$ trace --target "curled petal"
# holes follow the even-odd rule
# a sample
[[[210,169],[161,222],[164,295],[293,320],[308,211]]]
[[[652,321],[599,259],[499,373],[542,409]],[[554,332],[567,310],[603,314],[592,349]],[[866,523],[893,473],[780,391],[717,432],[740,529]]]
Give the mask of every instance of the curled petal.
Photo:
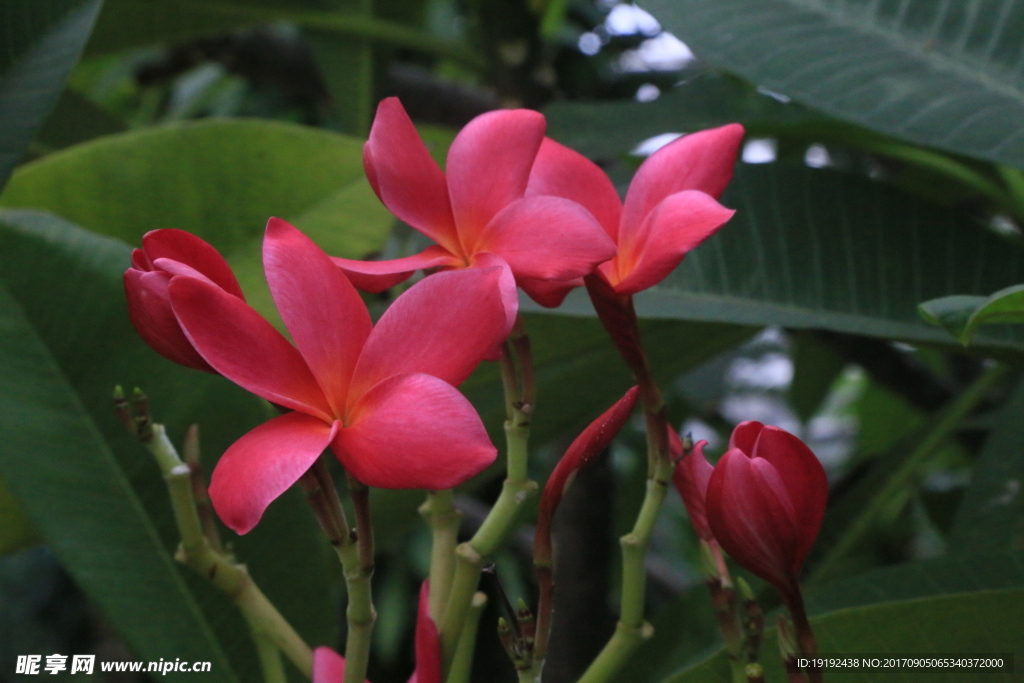
[[[725,454],[715,467],[708,483],[706,499],[707,518],[711,532],[723,549],[745,568],[772,584],[785,596],[791,596],[797,584],[799,567],[793,565],[800,542],[793,505],[787,498],[782,478],[772,465],[762,458],[750,458],[737,449],[731,449]]]
[[[353,370],[373,326],[366,306],[353,286],[327,255],[304,234],[283,220],[270,218],[263,245],[263,259],[268,283],[276,305],[294,341],[336,415],[342,415]]]
[[[473,255],[471,262],[471,267],[480,269],[499,268],[501,272],[498,282],[502,302],[505,312],[505,328],[494,348],[495,352],[486,356],[486,360],[498,360],[502,344],[512,329],[518,316],[518,291],[515,278],[509,266],[502,258],[488,252],[480,252]]]
[[[596,265],[615,256],[616,246],[585,208],[570,200],[548,196],[533,196],[514,202],[501,211],[486,227],[480,237],[478,248],[498,255],[506,261],[517,278],[563,281],[574,280],[591,272]]]
[[[408,683],[442,683],[442,668],[441,649],[438,628],[429,615],[429,580],[425,580],[421,586],[419,597],[415,636],[416,669]]]
[[[190,368],[213,373],[215,371],[194,348],[182,330],[171,308],[169,290],[170,274],[157,271],[147,272],[129,268],[123,276],[130,320],[141,338],[152,348],[167,359]]]
[[[621,243],[618,258],[618,275],[620,279],[614,289],[620,294],[633,294],[653,286],[661,281],[677,267],[685,255],[709,237],[730,219],[735,212],[722,206],[710,196],[698,191],[686,191],[669,196],[650,213],[642,229],[635,234],[636,241],[629,244]]]
[[[667,197],[678,192],[689,190],[701,191],[717,199],[723,191],[731,178],[744,131],[738,123],[686,135],[658,150],[643,163],[631,182],[624,205],[621,222],[621,231],[635,230],[640,227],[651,211]]]
[[[702,440],[694,444],[692,451],[677,463],[673,476],[673,482],[682,499],[687,510],[692,524],[699,537],[708,542],[714,541],[714,537],[708,524],[706,510],[706,492],[713,468],[704,455],[703,449],[708,443]],[[679,453],[682,454],[682,445],[679,443]],[[672,435],[676,435],[674,430],[670,430]],[[677,434],[674,439],[679,440]]]
[[[440,244],[452,250],[457,249],[458,241],[444,174],[432,158],[415,127],[397,98],[391,97],[380,102],[364,152],[364,165],[371,185],[383,203],[399,218]]]
[[[779,472],[786,492],[786,498],[792,503],[800,541],[793,558],[795,572],[799,570],[811,549],[820,530],[827,504],[828,487],[827,476],[818,458],[799,438],[777,427],[765,426],[758,436],[753,452],[753,458],[766,460]]]
[[[243,301],[210,284],[193,278],[175,277],[170,284],[172,308],[188,339],[204,359],[218,372],[242,387],[274,403],[316,416],[326,421],[332,420],[332,411],[323,393],[299,352],[269,323]]]
[[[530,171],[544,135],[546,124],[543,115],[529,110],[500,110],[486,113],[474,119],[459,133],[450,148],[447,160],[447,174],[449,193],[461,241],[467,252],[478,251],[474,246],[479,231],[505,206],[523,197],[527,187]]]
[[[152,261],[159,259],[166,259],[184,264],[194,269],[208,278],[214,283],[229,293],[244,300],[244,296],[236,278],[226,261],[215,248],[197,236],[185,231],[176,229],[161,229],[148,232],[143,237],[143,248],[147,257]]]
[[[494,461],[496,454],[479,417],[469,401],[450,385],[438,378],[423,374],[406,374],[388,378],[371,389],[354,408],[345,427],[339,431],[331,445],[332,449],[352,475],[369,486],[382,488],[443,490],[458,485],[481,471]]]
[[[367,340],[354,374],[348,402],[350,407],[371,387],[390,376],[405,373],[425,373],[439,378],[453,386],[463,382],[481,361],[507,334],[508,324],[500,286],[502,270],[498,268],[480,269],[472,268],[435,273],[419,282],[395,300],[378,322]]]
[[[765,425],[757,421],[745,421],[738,424],[734,429],[730,437],[728,448],[730,449],[737,448],[749,456],[753,455],[755,446],[757,439]]]
[[[298,480],[309,468],[329,444],[338,430],[338,423],[331,424],[299,412],[291,412],[275,418],[257,427],[235,442],[218,461],[211,478],[209,493],[214,509],[226,525],[241,534],[246,533],[256,525],[268,505]]]
[[[460,265],[460,260],[441,247],[432,245],[419,254],[403,258],[383,261],[362,261],[331,257],[334,264],[344,272],[353,286],[362,291],[373,293],[382,292],[406,280],[417,270],[438,267]]]
[[[582,277],[566,281],[535,280],[521,277],[520,285],[524,292],[540,305],[549,308],[557,308],[562,304],[571,290],[584,284]]]
[[[616,240],[622,207],[621,201],[610,179],[596,164],[577,152],[545,137],[532,168],[526,195],[551,195],[571,200],[580,204],[590,212],[612,240]]]

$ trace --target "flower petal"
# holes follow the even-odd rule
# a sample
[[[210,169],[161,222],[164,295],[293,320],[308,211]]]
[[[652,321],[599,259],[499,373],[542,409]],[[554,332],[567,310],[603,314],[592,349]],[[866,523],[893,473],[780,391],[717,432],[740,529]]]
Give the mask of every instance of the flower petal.
[[[487,225],[480,237],[478,248],[498,255],[508,263],[517,279],[522,278],[549,280],[574,280],[591,272],[596,265],[615,256],[616,246],[587,210],[573,201],[553,196],[534,196],[522,199],[507,206]]]
[[[443,490],[458,485],[483,470],[495,460],[496,452],[475,410],[466,398],[450,385],[438,378],[423,374],[405,374],[388,378],[375,386],[366,394],[352,412],[347,426],[339,431],[330,447],[350,473],[368,486],[383,488]]]
[[[337,433],[339,423],[332,424],[299,412],[290,412],[275,418],[257,427],[236,441],[219,460],[212,475],[209,493],[211,501],[218,515],[225,524],[240,534],[246,533],[256,525],[268,505],[299,479],[317,459]]]
[[[549,308],[556,308],[560,306],[571,290],[584,284],[582,277],[565,281],[540,280],[525,278],[521,278],[519,283],[524,292],[540,305]]]
[[[772,584],[786,596],[798,581],[792,560],[799,544],[798,533],[793,522],[793,506],[787,499],[782,478],[772,465],[762,458],[750,458],[737,449],[731,449],[719,460],[708,482],[706,501],[707,520],[712,534],[726,552],[744,567]]]
[[[430,246],[421,253],[404,258],[382,261],[361,261],[330,257],[335,265],[343,271],[351,283],[359,290],[372,293],[382,292],[406,280],[417,270],[443,266],[455,265],[461,262],[442,247]]]
[[[633,294],[658,284],[677,267],[685,255],[709,237],[730,219],[735,212],[722,206],[714,199],[705,193],[697,191],[685,191],[669,196],[655,208],[648,217],[643,228],[634,235],[635,240],[624,244],[625,236],[621,238],[618,259],[620,280],[615,286],[615,291],[620,294]]]
[[[169,360],[187,367],[213,373],[213,369],[194,348],[183,332],[172,310],[168,287],[172,276],[164,272],[145,272],[129,268],[123,276],[130,320],[141,338],[155,351]]]
[[[345,659],[329,647],[322,646],[315,649],[313,655],[313,662],[312,683],[342,683],[344,677],[345,665]]]
[[[622,208],[622,203],[614,186],[605,172],[581,154],[546,137],[542,143],[530,175],[526,196],[549,195],[560,197],[577,202],[589,211],[612,239],[616,240]]]
[[[500,286],[501,268],[478,269],[474,268],[440,272],[426,277],[396,299],[380,319],[367,340],[353,377],[348,403],[350,408],[374,385],[390,376],[405,373],[425,373],[439,378],[453,386],[463,382],[487,354],[507,336],[508,324]]]
[[[800,544],[794,556],[794,571],[798,572],[811,549],[820,530],[827,504],[828,488],[827,476],[817,456],[797,437],[777,427],[767,425],[759,434],[753,452],[753,457],[766,459],[779,472],[787,492],[787,497],[794,507],[794,514],[800,537]]]
[[[302,232],[281,219],[270,218],[263,245],[263,259],[268,283],[278,309],[293,339],[336,415],[342,415],[353,370],[373,326],[366,306],[353,286],[325,253]]]
[[[448,249],[457,250],[458,240],[444,173],[430,155],[414,125],[397,98],[391,97],[380,102],[364,151],[364,163],[369,180],[381,201],[399,218]]]
[[[543,115],[529,110],[500,110],[486,113],[475,118],[458,134],[450,148],[447,159],[447,173],[449,194],[460,239],[467,254],[477,250],[474,245],[480,232],[500,210],[512,202],[522,198],[526,190],[530,171],[544,135],[546,124]]]
[[[471,258],[471,267],[479,269],[497,268],[501,269],[498,284],[505,313],[505,329],[499,336],[498,342],[495,346],[496,355],[484,357],[488,360],[498,360],[503,343],[512,329],[518,316],[518,292],[515,278],[509,266],[502,258],[489,252],[478,252]]]
[[[429,615],[429,580],[425,580],[421,585],[418,607],[415,636],[415,652],[416,668],[413,676],[409,679],[409,683],[442,683],[442,668],[441,649],[438,628]]]
[[[686,190],[699,190],[717,199],[731,179],[744,130],[740,124],[730,124],[722,127],[685,135],[654,153],[642,164],[631,182],[624,204],[620,230],[627,231],[639,228],[652,210],[668,196]]]
[[[738,448],[750,457],[752,457],[757,439],[761,432],[766,427],[763,423],[756,421],[743,421],[736,426],[731,434],[728,447],[729,449]]]
[[[706,542],[713,541],[714,537],[708,524],[706,509],[706,492],[713,468],[704,455],[703,448],[707,445],[707,441],[702,440],[694,444],[692,451],[677,463],[673,476],[673,482],[688,512],[692,524],[699,537]],[[678,438],[674,431],[670,429],[671,434]],[[679,443],[679,453],[683,451]]]
[[[229,265],[215,248],[194,234],[179,229],[161,229],[148,232],[143,237],[143,248],[147,257],[152,261],[162,258],[180,262],[200,272],[226,291],[244,300],[244,296],[237,280]]]
[[[320,388],[299,352],[267,321],[243,301],[219,288],[194,278],[174,277],[169,285],[172,308],[187,338],[204,359],[218,372],[242,387],[274,403],[330,420],[332,411]]]

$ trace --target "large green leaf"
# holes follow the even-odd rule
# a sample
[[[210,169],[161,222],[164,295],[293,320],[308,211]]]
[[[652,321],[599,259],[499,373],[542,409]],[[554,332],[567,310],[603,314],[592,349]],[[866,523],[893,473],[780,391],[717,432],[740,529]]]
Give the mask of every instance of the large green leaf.
[[[917,315],[918,301],[954,293],[985,294],[1024,280],[1024,250],[1018,242],[1001,237],[955,213],[870,180],[831,171],[792,167],[783,164],[741,165],[721,202],[738,210],[733,220],[693,253],[667,280],[635,298],[641,316],[822,329],[916,342],[953,344],[947,333],[927,326]],[[979,332],[976,347],[1019,351],[1024,348],[1020,331],[992,327]],[[570,299],[566,310],[585,312],[587,304],[577,296]]]
[[[8,0],[0,5],[0,26],[4,27],[0,41],[0,188],[5,183],[10,173],[22,156],[36,131],[56,102],[68,75],[78,59],[102,4],[102,0]]]
[[[885,603],[840,610],[811,619],[821,652],[837,655],[857,655],[862,653],[872,657],[884,657],[885,653],[924,654],[943,657],[958,653],[972,653],[977,656],[1000,653],[1013,653],[1018,659],[1024,652],[1024,622],[1018,617],[1024,608],[1024,588],[980,591]],[[925,677],[930,681],[963,681],[968,674],[956,669],[931,669],[926,673],[909,669],[884,670],[859,668],[848,669],[835,668],[827,671],[824,676],[829,683],[880,681],[914,681]],[[731,680],[728,659],[722,651],[708,660],[665,679],[667,683],[691,683]],[[787,680],[780,662],[774,631],[766,633],[761,652],[767,680]],[[984,674],[986,681],[1018,681],[1017,675],[1008,671]]]
[[[154,414],[178,444],[188,424],[201,424],[205,463],[209,468],[232,441],[267,417],[264,405],[222,378],[183,369],[157,356],[138,338],[127,319],[121,276],[129,261],[130,248],[119,241],[89,233],[49,215],[23,211],[0,211],[0,288],[4,340],[0,357],[4,407],[0,421],[0,476],[71,574],[142,659],[183,657],[212,660],[219,680],[252,679],[259,671],[247,629],[228,600],[170,558],[177,537],[164,482],[150,455],[121,429],[111,412],[110,391],[115,382],[147,389]],[[291,491],[270,507],[261,526],[233,543],[261,587],[303,636],[315,644],[333,642],[337,629],[334,593],[337,563],[300,494]]]
[[[955,551],[969,554],[1024,547],[1024,499],[1021,492],[1021,485],[1024,480],[1024,427],[1021,417],[1024,412],[1024,383],[1020,383],[1003,406],[975,466],[971,483],[958,510],[950,538],[950,545]]]
[[[655,0],[646,7],[705,60],[832,115],[907,140],[1013,166],[1024,167],[1024,142],[1019,123],[1024,113],[1024,82],[1019,69],[1022,57],[1020,37],[1024,31],[1024,4],[1016,0],[979,0],[972,2],[936,2],[932,0],[875,1],[869,0]]]
[[[383,247],[394,219],[375,197],[364,175],[360,140],[306,127],[258,120],[215,120],[110,136],[64,150],[20,168],[0,198],[0,205],[45,209],[95,231],[138,244],[146,231],[168,227],[189,230],[209,241],[231,260],[252,304],[272,318],[276,314],[262,275],[260,248],[262,232],[268,217],[277,216],[296,223],[332,255],[360,258]]]

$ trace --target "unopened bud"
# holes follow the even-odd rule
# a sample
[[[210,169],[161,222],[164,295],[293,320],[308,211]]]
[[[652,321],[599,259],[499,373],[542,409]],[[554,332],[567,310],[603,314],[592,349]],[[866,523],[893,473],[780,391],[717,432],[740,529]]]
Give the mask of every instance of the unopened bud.
[[[532,649],[536,628],[536,619],[524,600],[521,597],[517,602],[517,617],[520,635],[523,639],[527,649]]]
[[[758,663],[751,663],[746,665],[744,672],[748,683],[764,683],[765,680],[762,666]]]
[[[742,576],[737,576],[735,581],[737,586],[739,587],[740,593],[745,602],[756,601],[756,596],[749,584]]]
[[[133,436],[138,437],[137,429],[131,413],[131,410],[121,385],[116,385],[113,394],[113,398],[115,414],[119,422],[126,431]]]
[[[138,438],[143,442],[148,442],[153,438],[152,421],[148,397],[137,387],[133,390],[132,399],[132,404],[135,415],[135,425]]]

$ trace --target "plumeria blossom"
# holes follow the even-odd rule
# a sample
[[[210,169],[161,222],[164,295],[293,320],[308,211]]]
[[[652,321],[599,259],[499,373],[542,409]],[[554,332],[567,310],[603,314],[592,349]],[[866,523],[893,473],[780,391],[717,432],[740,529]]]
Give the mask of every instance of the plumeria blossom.
[[[515,283],[542,305],[552,305],[549,291],[561,289],[564,281],[575,281],[615,255],[615,246],[587,210],[575,202],[556,196],[525,195],[532,167],[547,126],[542,115],[531,110],[503,110],[486,113],[474,119],[457,135],[448,153],[445,172],[435,163],[397,97],[381,101],[363,154],[367,177],[380,200],[399,218],[437,243],[419,254],[397,260],[369,262],[333,259],[359,289],[377,293],[407,279],[418,269],[462,269],[506,264],[511,272],[501,281],[510,326],[517,310]]]
[[[730,180],[744,130],[738,123],[686,135],[655,152],[642,164],[633,179],[623,203],[605,172],[582,155],[550,139],[543,141],[532,170],[527,191],[527,197],[552,195],[572,200],[587,208],[617,245],[617,256],[599,266],[597,273],[618,295],[631,295],[657,284],[679,265],[684,256],[726,223],[735,212],[720,205],[717,200]],[[577,282],[550,288],[549,295],[553,298],[563,297]]]
[[[171,280],[176,277],[191,277],[204,281],[243,301],[244,296],[235,276],[224,259],[212,246],[193,234],[178,229],[161,229],[146,233],[142,239],[143,249],[135,249],[132,254],[132,266],[124,273],[124,280],[129,316],[136,330],[145,342],[165,358],[190,368],[211,372],[216,372],[193,347],[182,331],[171,307],[169,288]]]
[[[708,543],[715,543],[714,537],[708,524],[706,513],[706,490],[713,468],[704,455],[703,450],[708,441],[702,440],[694,444],[690,452],[685,454],[682,442],[675,430],[669,429],[670,450],[676,465],[673,475],[673,482],[686,508],[692,524],[699,538]]]
[[[416,669],[407,683],[442,683],[442,662],[438,628],[429,615],[428,601],[429,591],[429,582],[425,580],[421,586],[416,624],[415,643]],[[314,651],[313,674],[312,679],[313,683],[343,683],[345,667],[345,659],[329,647],[319,647]]]
[[[501,268],[446,272],[422,281],[398,298],[374,327],[359,294],[327,255],[302,233],[281,219],[270,219],[263,247],[264,267],[271,292],[295,346],[242,300],[199,278],[173,278],[169,288],[174,313],[195,349],[216,371],[264,399],[291,411],[255,428],[232,445],[217,464],[210,486],[210,498],[224,523],[243,534],[256,524],[266,507],[304,473],[328,446],[352,475],[370,487],[447,489],[478,473],[495,459],[496,451],[471,403],[454,388],[470,374],[486,352],[500,342],[506,324],[498,286]]]
[[[815,541],[822,522],[827,501],[827,477],[818,459],[800,439],[779,428],[748,420],[737,426],[732,434],[728,450],[714,468],[707,485],[706,500],[707,520],[712,534],[724,550],[740,564],[775,586],[790,606],[800,602],[798,579],[801,567]]]

